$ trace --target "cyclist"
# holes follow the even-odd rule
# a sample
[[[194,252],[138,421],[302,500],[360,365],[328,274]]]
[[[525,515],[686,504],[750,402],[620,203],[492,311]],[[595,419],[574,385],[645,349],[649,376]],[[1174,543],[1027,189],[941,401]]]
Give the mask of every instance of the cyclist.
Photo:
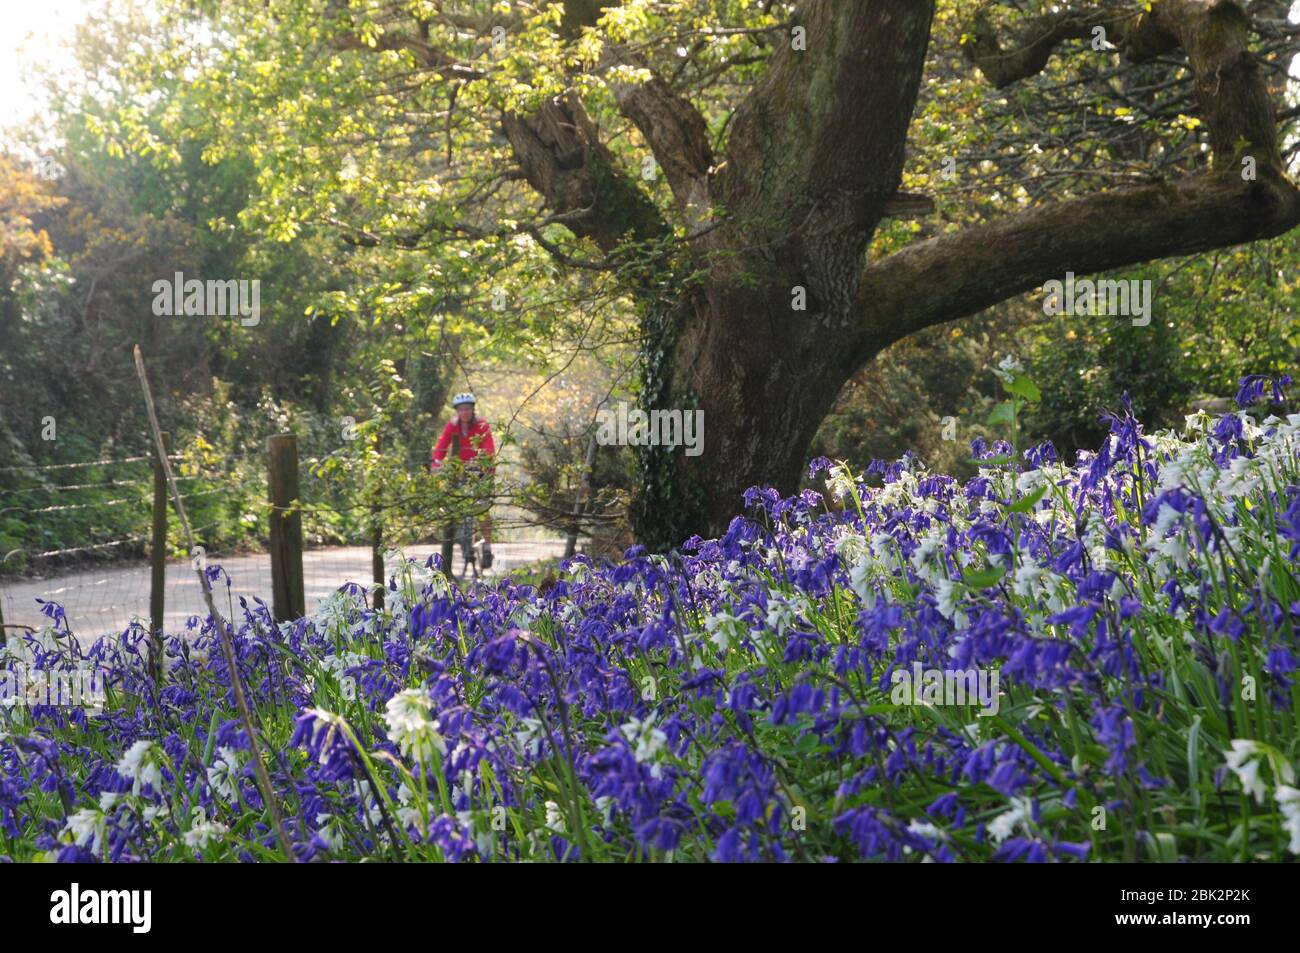
[[[495,472],[491,460],[496,448],[488,420],[476,417],[476,397],[472,392],[457,393],[451,400],[457,416],[448,422],[432,452],[430,472],[438,472],[454,443],[457,451],[456,457],[466,469],[479,469],[489,477]],[[492,566],[490,511],[485,508],[480,525],[483,543],[481,563],[484,570]],[[443,547],[444,568],[449,569],[451,558],[451,541],[455,535],[454,526],[449,528]],[[489,482],[487,492],[490,507],[491,488]]]

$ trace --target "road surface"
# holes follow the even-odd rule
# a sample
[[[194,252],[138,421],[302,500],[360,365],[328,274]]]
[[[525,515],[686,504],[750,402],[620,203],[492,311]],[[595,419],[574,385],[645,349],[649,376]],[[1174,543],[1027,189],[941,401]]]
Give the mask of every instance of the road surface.
[[[136,566],[108,566],[39,579],[0,578],[0,602],[5,622],[39,626],[44,624],[37,598],[64,604],[71,631],[82,640],[123,630],[132,618],[149,618],[150,567],[143,564]],[[369,586],[371,578],[371,550],[367,547],[336,547],[304,551],[305,603],[310,614],[321,599],[347,581]],[[196,577],[188,561],[169,562],[166,572],[165,629],[170,632],[181,631],[190,615],[207,616]],[[265,554],[210,558],[209,563],[222,566],[231,578],[235,610],[239,610],[237,597],[258,595],[271,604],[270,558]],[[487,575],[496,576],[535,561],[563,555],[564,541],[501,542],[493,546],[494,565]],[[407,548],[405,555],[423,562],[430,553],[441,551],[437,543]],[[224,583],[219,583],[215,592],[219,611],[228,611]],[[453,568],[460,569],[460,555],[458,547]]]

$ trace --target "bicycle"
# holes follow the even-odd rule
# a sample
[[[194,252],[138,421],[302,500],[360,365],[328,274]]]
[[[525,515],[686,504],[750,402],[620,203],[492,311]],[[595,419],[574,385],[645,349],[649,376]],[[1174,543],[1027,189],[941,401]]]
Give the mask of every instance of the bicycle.
[[[456,540],[460,543],[463,564],[460,575],[464,577],[468,568],[474,580],[480,579],[478,548],[474,541],[474,519],[468,515],[461,518]]]
[[[449,517],[442,535],[441,550],[443,572],[452,578],[457,577],[452,568],[455,545],[459,543],[462,556],[462,565],[459,579],[469,577],[476,581],[481,578],[482,571],[491,568],[493,561],[488,535],[488,514],[492,495],[489,469],[486,481],[480,467],[474,462],[459,465],[447,475],[452,481],[447,485],[459,506],[464,506],[467,500],[479,496],[485,482],[487,487],[485,494],[487,501],[480,505],[470,504],[477,511]],[[475,531],[478,521],[484,522],[484,537],[475,541]]]
[[[459,577],[465,578],[467,569],[473,581],[481,578],[481,571],[491,568],[492,562],[490,554],[484,551],[485,540],[481,538],[476,541],[474,535],[476,518],[472,515],[466,515],[448,525],[444,534],[442,544],[442,564],[445,572],[451,575],[454,547],[458,543],[461,549],[462,565]]]

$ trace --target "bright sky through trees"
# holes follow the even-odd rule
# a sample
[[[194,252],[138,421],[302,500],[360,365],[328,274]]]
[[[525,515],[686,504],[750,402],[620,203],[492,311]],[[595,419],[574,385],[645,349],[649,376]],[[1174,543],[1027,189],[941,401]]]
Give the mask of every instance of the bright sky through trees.
[[[71,69],[75,60],[68,41],[73,39],[76,26],[91,8],[104,5],[94,0],[44,0],[34,3],[23,0],[5,0],[2,4],[4,27],[0,41],[0,89],[5,93],[0,99],[0,127],[11,127],[38,112],[42,106],[42,90],[31,73],[33,65],[50,64],[56,69]]]
[[[0,128],[7,128],[39,111],[42,103],[41,89],[30,74],[31,65],[51,62],[58,68],[72,66],[73,56],[68,46],[77,25],[89,10],[104,8],[109,0],[45,0],[39,3],[29,3],[24,0],[3,0],[3,11],[5,26],[3,38],[0,42],[0,88],[6,91],[0,101]],[[1291,13],[1291,19],[1300,23],[1300,0],[1296,1]],[[1300,63],[1293,68],[1293,74],[1300,78]]]

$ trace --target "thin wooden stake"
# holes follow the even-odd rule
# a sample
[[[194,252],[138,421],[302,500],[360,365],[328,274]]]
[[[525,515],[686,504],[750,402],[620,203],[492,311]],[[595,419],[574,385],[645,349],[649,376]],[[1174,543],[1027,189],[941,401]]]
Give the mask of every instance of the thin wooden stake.
[[[155,685],[160,685],[163,677],[163,635],[165,600],[166,542],[167,533],[168,489],[163,463],[170,448],[170,433],[162,432],[161,443],[164,449],[162,455],[155,454],[153,462],[153,479],[152,532],[150,556],[151,568],[150,613],[151,626],[148,650],[148,665]]]
[[[282,851],[291,863],[297,860],[284,828],[269,776],[262,760],[256,731],[238,668],[232,640],[226,622],[216,608],[205,571],[197,562],[195,566],[206,605],[216,625],[223,654],[231,676],[231,686],[242,723],[248,738],[256,778],[261,795],[271,815],[276,836]],[[140,348],[137,344],[134,348],[134,358],[144,397],[148,417],[157,452],[191,553],[195,552],[195,542],[179,491],[168,461]]]
[[[583,469],[572,515],[572,521],[566,539],[564,558],[568,559],[575,555],[577,542],[581,527],[581,521],[590,493],[598,444],[596,431],[593,431],[586,452]]]

